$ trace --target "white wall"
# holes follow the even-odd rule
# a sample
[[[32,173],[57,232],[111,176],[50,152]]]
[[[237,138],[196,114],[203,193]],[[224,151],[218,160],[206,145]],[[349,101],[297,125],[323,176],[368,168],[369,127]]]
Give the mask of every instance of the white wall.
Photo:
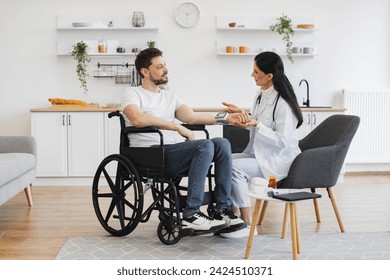
[[[295,88],[300,101],[305,95],[305,89],[297,87],[300,79],[305,78],[309,81],[311,89],[311,100],[313,105],[340,105],[340,92],[342,88],[390,88],[390,82],[390,21],[390,2],[386,0],[333,0],[323,1],[317,0],[273,1],[251,0],[191,0],[199,5],[202,14],[200,23],[194,28],[188,29],[181,28],[175,23],[173,13],[176,6],[184,0],[0,0],[0,92],[1,96],[0,111],[0,135],[28,135],[30,131],[30,121],[29,108],[49,107],[48,97],[56,97],[82,99],[91,102],[104,102],[111,98],[118,98],[125,86],[115,84],[113,80],[88,79],[89,94],[85,96],[80,88],[75,72],[75,62],[69,57],[56,56],[56,15],[61,14],[128,14],[130,19],[133,11],[143,11],[148,14],[160,15],[159,46],[164,52],[170,74],[170,85],[185,102],[194,107],[211,107],[220,106],[220,102],[224,100],[243,106],[249,106],[254,92],[256,88],[250,76],[252,69],[252,57],[217,57],[215,47],[217,34],[216,29],[216,15],[220,14],[269,15],[277,17],[284,13],[290,16],[314,16],[319,29],[315,34],[320,55],[314,58],[297,59],[293,65],[286,61],[286,72]]]

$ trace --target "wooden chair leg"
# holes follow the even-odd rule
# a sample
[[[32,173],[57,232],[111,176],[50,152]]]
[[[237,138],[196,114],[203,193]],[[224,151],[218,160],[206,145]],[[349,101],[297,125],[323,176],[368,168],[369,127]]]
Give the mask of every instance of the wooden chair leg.
[[[258,225],[261,225],[264,219],[265,213],[268,205],[268,201],[264,201],[263,204],[262,210],[258,221]]]
[[[298,215],[297,209],[297,205],[295,203],[294,205],[295,223],[296,231],[297,247],[297,253],[300,254],[301,250],[301,246],[300,229]]]
[[[32,207],[33,205],[33,203],[31,191],[32,184],[29,185],[24,189],[27,199],[29,206]]]
[[[297,260],[298,258],[297,236],[296,226],[295,209],[294,204],[296,203],[289,203],[290,213],[290,218],[291,234],[292,250],[293,260]]]
[[[287,235],[287,231],[288,217],[289,207],[287,202],[285,205],[285,206],[283,222],[282,231],[281,239],[285,239]]]
[[[261,205],[261,200],[257,199],[256,200],[255,207],[254,209],[251,227],[250,230],[250,232],[247,243],[246,250],[244,258],[247,259],[249,258],[252,245],[253,238],[256,225],[255,221],[259,218],[260,207]]]
[[[338,222],[340,230],[344,233],[345,231],[345,229],[340,215],[338,209],[333,192],[333,191],[330,186],[330,188],[327,188],[327,193],[328,191],[329,197],[330,199]]]
[[[313,201],[315,211],[317,223],[321,223],[320,213],[319,210],[318,203],[318,199],[316,198],[314,198]]]

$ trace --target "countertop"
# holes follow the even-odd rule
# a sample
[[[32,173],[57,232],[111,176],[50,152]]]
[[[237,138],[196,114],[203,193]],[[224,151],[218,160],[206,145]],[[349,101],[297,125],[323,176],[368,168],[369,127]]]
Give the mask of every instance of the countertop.
[[[119,107],[82,107],[84,106],[76,107],[68,107],[63,106],[59,107],[34,108],[29,111],[31,112],[110,112],[122,109]],[[337,107],[312,107],[308,108],[305,107],[301,108],[302,112],[342,112],[346,111],[346,108]],[[221,111],[222,107],[201,107],[197,108],[191,108],[196,112],[217,112]],[[242,108],[246,110],[249,110],[249,108]]]

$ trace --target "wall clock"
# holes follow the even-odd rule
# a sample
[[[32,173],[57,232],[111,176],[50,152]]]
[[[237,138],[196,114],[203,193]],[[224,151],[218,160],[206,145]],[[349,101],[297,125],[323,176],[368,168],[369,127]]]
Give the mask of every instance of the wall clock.
[[[175,13],[175,18],[177,23],[181,26],[187,28],[194,27],[198,22],[200,18],[200,11],[197,5],[191,2],[183,2],[176,8]]]

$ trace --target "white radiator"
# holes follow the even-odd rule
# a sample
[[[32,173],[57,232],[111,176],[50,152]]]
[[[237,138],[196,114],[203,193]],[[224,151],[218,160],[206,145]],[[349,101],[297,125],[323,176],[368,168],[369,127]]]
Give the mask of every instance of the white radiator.
[[[346,161],[348,163],[390,163],[390,90],[367,91],[343,89],[344,106],[347,109],[346,114],[355,115],[359,116],[361,119],[360,125],[351,145]]]

